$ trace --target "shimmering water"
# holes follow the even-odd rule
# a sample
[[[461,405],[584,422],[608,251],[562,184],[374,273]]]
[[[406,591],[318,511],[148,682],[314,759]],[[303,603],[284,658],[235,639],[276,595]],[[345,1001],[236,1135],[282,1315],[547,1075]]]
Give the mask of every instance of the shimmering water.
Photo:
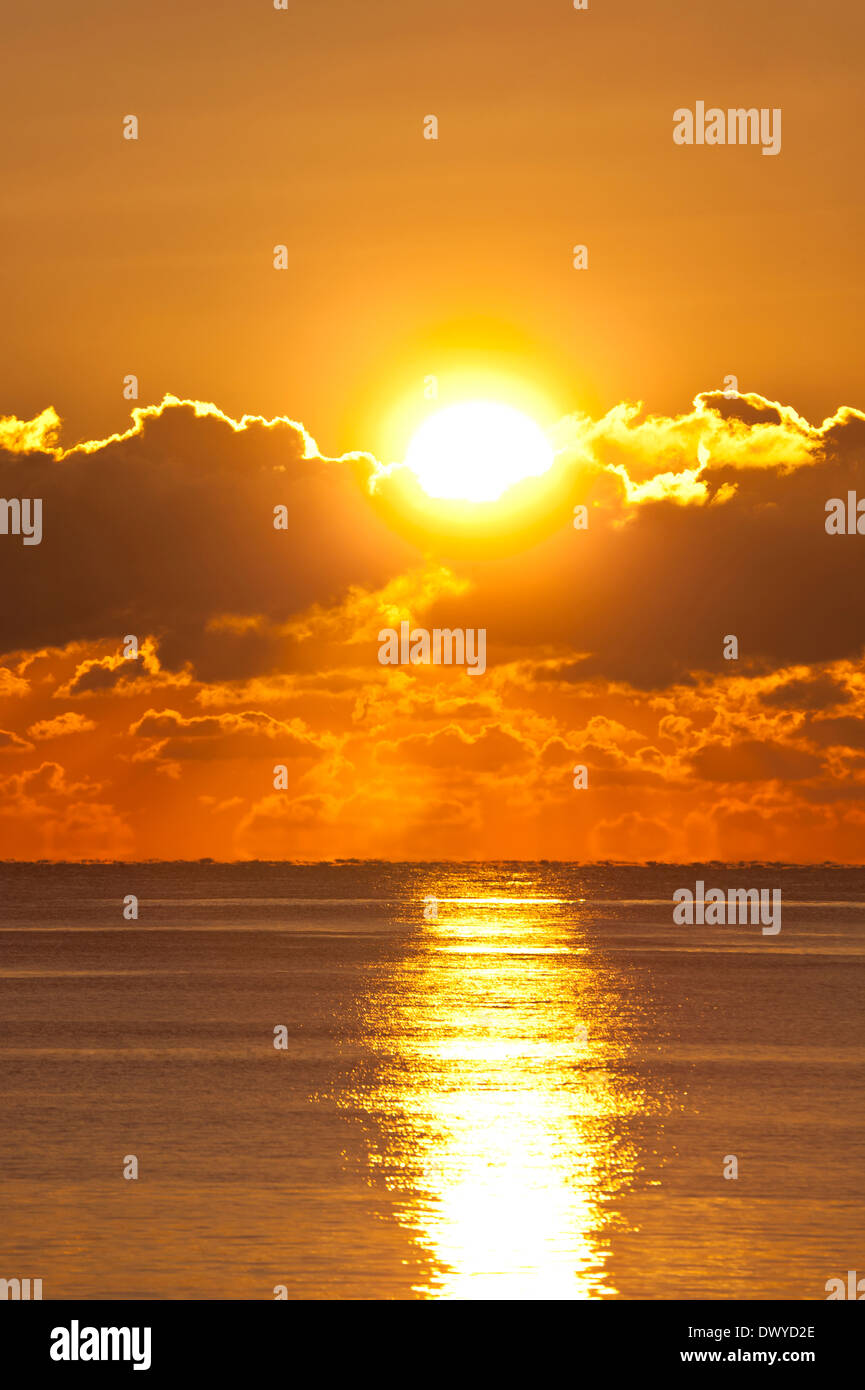
[[[45,1298],[272,1298],[278,1284],[293,1298],[825,1298],[825,1280],[865,1266],[862,1213],[865,960],[865,872],[826,867],[756,866],[367,865],[0,866],[0,1277],[42,1277]],[[700,878],[709,886],[782,888],[783,930],[774,938],[753,927],[674,927],[671,892]],[[122,898],[140,896],[140,920],[123,921]],[[123,1180],[124,1159],[138,1156],[139,1180]],[[738,1180],[723,1178],[731,1154],[738,1158]],[[283,1025],[288,1046],[276,1050],[273,1030]]]

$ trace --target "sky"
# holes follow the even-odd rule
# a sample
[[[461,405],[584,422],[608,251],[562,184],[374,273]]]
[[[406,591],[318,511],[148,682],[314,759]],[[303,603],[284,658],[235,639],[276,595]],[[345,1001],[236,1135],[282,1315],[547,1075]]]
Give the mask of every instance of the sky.
[[[245,2],[21,7],[5,21],[6,77],[1,91],[4,331],[0,345],[0,493],[44,501],[41,544],[0,533],[0,853],[2,857],[862,859],[865,765],[861,536],[826,534],[826,500],[864,490],[862,360],[861,7],[846,2],[781,4],[491,3],[273,5]],[[402,463],[415,430],[438,408],[477,398],[518,406],[546,431],[556,450],[552,470],[484,503],[430,499]],[[782,110],[782,150],[772,158],[753,145],[676,145],[673,112],[697,104]],[[381,665],[377,634],[400,623],[486,631],[487,669]],[[123,138],[126,116],[138,117],[138,139]]]

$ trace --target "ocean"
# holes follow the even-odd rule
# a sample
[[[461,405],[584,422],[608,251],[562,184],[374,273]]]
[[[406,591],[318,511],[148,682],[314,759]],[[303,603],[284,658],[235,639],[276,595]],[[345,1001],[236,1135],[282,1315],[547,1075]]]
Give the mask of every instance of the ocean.
[[[833,866],[741,865],[278,863],[202,863],[0,865],[0,1278],[42,1278],[44,1299],[826,1299],[825,1281],[865,1267],[862,1214],[865,963],[865,870]],[[701,880],[709,887],[782,889],[782,927],[673,925],[672,894]],[[123,919],[126,896],[138,897],[138,920]]]

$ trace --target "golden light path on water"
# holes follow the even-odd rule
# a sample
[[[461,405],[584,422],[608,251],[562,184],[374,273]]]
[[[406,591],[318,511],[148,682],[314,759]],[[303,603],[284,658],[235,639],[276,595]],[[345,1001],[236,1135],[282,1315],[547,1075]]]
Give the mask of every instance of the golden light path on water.
[[[394,1199],[399,1220],[422,1251],[428,1275],[416,1292],[429,1298],[572,1299],[615,1295],[603,1269],[609,1253],[606,1205],[624,1180],[631,1158],[616,1131],[624,1110],[637,1109],[639,1096],[617,1093],[614,1080],[621,1047],[601,1021],[621,1007],[580,943],[575,906],[562,907],[556,899],[444,897],[449,884],[423,888],[437,899],[438,918],[420,922],[412,947],[396,965],[386,995],[370,1000],[367,1020],[373,1045],[385,1053],[377,1084],[363,1102],[380,1138],[369,1157],[376,1177],[383,1178]]]

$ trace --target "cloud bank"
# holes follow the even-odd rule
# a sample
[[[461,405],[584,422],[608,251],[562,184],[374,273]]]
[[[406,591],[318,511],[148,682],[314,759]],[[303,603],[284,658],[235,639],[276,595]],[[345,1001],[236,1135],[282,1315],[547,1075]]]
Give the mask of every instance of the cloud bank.
[[[865,415],[845,407],[818,426],[762,396],[704,393],[681,417],[655,417],[624,403],[599,420],[570,416],[555,428],[556,463],[550,476],[522,483],[498,503],[447,511],[424,501],[412,476],[363,454],[324,459],[302,426],[286,418],[231,420],[215,407],[173,398],[135,413],[127,432],[65,448],[53,410],[28,421],[0,419],[0,494],[43,499],[43,542],[26,548],[17,535],[0,535],[0,582],[7,597],[0,626],[0,811],[6,856],[571,857],[862,859],[864,536],[826,534],[826,501],[865,493]],[[474,681],[462,670],[379,666],[376,633],[405,620],[431,627],[487,629],[487,673]],[[588,767],[588,789],[573,789],[573,765]],[[586,506],[588,529],[573,527],[576,506]],[[728,636],[738,639],[738,660],[723,657]],[[286,767],[286,785],[274,788],[274,766]],[[138,656],[123,655],[128,635],[137,638]]]

